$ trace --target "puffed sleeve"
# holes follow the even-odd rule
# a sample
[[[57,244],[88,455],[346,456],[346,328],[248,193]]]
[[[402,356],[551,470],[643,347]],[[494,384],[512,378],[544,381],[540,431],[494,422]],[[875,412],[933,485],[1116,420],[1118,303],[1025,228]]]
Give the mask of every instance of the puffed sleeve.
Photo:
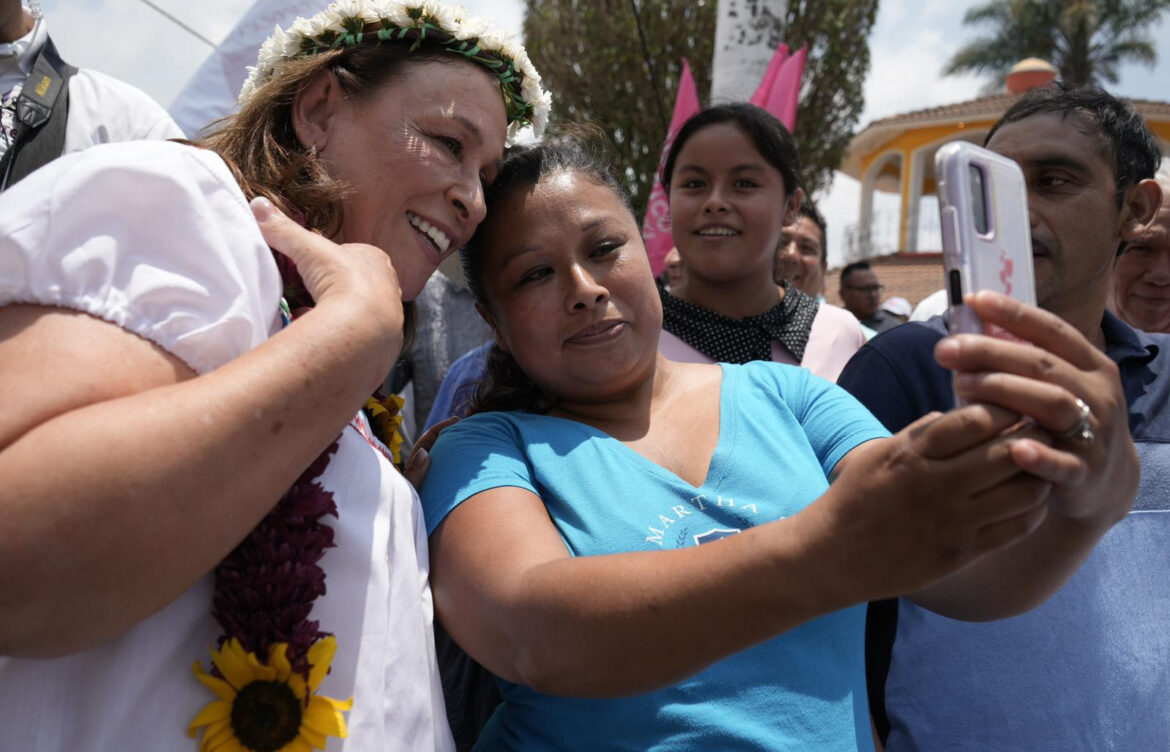
[[[98,317],[154,342],[203,374],[258,346],[279,328],[280,276],[243,195],[223,161],[212,152],[170,142],[135,142],[97,146],[59,158],[0,195],[0,305],[25,303],[74,309]]]

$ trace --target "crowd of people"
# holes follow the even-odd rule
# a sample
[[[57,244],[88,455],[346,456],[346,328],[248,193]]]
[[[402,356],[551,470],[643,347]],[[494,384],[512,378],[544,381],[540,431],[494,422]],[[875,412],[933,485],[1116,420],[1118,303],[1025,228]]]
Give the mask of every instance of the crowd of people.
[[[551,101],[523,48],[463,12],[432,2],[348,0],[277,32],[263,47],[233,114],[196,145],[136,89],[61,61],[38,13],[0,0],[0,378],[9,407],[0,416],[0,747],[39,752],[397,750],[1156,750],[1170,748],[1170,194],[1158,142],[1130,104],[1102,90],[1053,84],[1022,94],[988,133],[985,147],[1017,161],[1026,175],[1038,306],[979,291],[961,302],[1010,336],[948,335],[947,321],[884,291],[876,266],[860,260],[840,270],[840,307],[827,302],[828,221],[800,185],[799,143],[775,117],[752,104],[718,103],[689,118],[669,144],[662,170],[675,246],[656,279],[629,199],[597,138],[515,145],[520,129],[544,130]]]

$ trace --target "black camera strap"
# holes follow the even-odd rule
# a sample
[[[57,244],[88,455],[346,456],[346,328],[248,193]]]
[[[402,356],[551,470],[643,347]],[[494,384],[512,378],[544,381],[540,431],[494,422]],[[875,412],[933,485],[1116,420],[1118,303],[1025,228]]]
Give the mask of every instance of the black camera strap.
[[[64,145],[68,107],[68,80],[77,72],[77,68],[67,64],[60,58],[51,39],[47,38],[35,61],[32,69],[25,81],[15,105],[16,131],[13,141],[0,163],[0,192],[15,183],[33,171],[61,155]]]

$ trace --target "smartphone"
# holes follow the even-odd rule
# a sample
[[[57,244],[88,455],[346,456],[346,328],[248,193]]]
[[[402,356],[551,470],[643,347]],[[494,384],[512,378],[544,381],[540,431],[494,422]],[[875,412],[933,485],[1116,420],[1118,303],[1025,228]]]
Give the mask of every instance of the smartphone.
[[[1012,160],[970,143],[961,141],[946,144],[937,151],[935,159],[944,265],[949,304],[947,322],[950,333],[977,333],[1003,336],[1004,332],[990,330],[963,301],[964,294],[986,289],[999,292],[1030,305],[1035,305],[1035,287],[1025,178],[1019,166]]]

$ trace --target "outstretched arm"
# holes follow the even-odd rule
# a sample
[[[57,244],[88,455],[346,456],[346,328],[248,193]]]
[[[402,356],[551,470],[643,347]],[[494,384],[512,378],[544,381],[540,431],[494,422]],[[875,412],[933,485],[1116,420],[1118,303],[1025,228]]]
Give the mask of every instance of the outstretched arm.
[[[293,258],[319,305],[255,350],[201,377],[156,346],[109,323],[60,309],[21,305],[0,308],[0,390],[7,404],[0,416],[0,531],[0,654],[49,656],[79,650],[121,633],[159,609],[209,571],[248,533],[310,462],[335,438],[389,369],[401,343],[401,309],[396,278],[385,254],[370,246],[338,246],[295,225],[280,214],[257,213],[266,241]]]
[[[1005,411],[973,406],[947,416],[929,416],[893,438],[865,443],[848,454],[839,478],[820,499],[796,515],[705,545],[675,550],[571,558],[539,498],[527,490],[504,486],[477,494],[455,508],[431,535],[432,581],[438,611],[446,629],[474,657],[499,676],[545,692],[585,696],[613,696],[650,690],[682,679],[724,657],[829,612],[867,600],[915,590],[1030,532],[1039,521],[1048,485],[1018,472],[1011,458],[1011,438],[994,438],[1017,418]]]

